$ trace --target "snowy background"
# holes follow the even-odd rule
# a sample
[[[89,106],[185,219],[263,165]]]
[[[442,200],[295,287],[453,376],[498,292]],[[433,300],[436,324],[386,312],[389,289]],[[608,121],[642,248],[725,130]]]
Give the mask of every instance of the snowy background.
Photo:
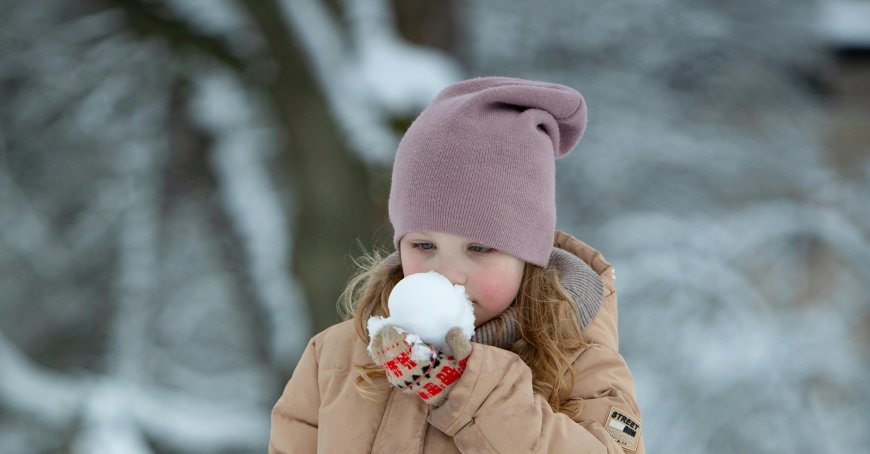
[[[0,334],[0,453],[264,453],[271,408],[309,336],[337,320],[335,301],[361,244],[387,247],[390,229],[386,214],[390,162],[398,139],[413,117],[448,83],[476,75],[508,75],[566,83],[583,92],[589,106],[589,129],[577,149],[558,165],[559,226],[601,250],[618,271],[621,349],[635,375],[649,453],[850,453],[870,444],[870,193],[870,1],[591,1],[181,0],[0,0]]]

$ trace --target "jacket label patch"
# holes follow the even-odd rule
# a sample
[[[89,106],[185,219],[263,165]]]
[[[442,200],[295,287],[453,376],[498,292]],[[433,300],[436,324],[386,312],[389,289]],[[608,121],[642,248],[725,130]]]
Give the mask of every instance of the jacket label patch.
[[[619,410],[615,407],[611,407],[609,413],[607,423],[605,427],[609,435],[624,449],[632,452],[636,451],[639,443],[641,428],[639,424],[626,412]]]

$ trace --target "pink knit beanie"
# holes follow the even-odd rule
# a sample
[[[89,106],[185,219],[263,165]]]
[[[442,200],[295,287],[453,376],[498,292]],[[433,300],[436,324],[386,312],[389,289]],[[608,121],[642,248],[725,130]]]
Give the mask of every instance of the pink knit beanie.
[[[556,219],[555,194],[555,160],[568,154],[581,138],[586,124],[586,109],[583,97],[576,91],[563,85],[502,77],[485,77],[463,81],[448,87],[415,119],[398,146],[393,169],[389,206],[389,217],[394,229],[394,241],[397,251],[402,237],[409,232],[435,231],[461,236],[542,267],[547,265],[554,239]]]

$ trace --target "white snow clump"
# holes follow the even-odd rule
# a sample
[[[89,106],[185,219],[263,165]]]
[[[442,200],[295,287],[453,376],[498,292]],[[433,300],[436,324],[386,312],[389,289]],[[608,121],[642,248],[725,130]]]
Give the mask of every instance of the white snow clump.
[[[385,324],[393,324],[426,342],[440,351],[449,352],[445,343],[445,335],[452,327],[460,327],[469,340],[474,332],[474,316],[473,307],[462,285],[453,285],[448,278],[434,271],[426,273],[417,273],[408,276],[399,281],[392,291],[388,299],[388,305],[390,316],[386,318],[377,316],[370,317],[368,321],[368,330],[371,339]]]

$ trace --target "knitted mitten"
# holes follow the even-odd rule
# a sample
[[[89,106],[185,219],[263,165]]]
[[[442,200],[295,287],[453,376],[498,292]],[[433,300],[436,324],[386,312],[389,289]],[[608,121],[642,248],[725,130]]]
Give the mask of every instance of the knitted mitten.
[[[416,394],[428,404],[437,407],[445,401],[450,390],[463,372],[472,349],[471,344],[458,327],[450,329],[445,338],[451,354],[436,351],[432,346],[424,342],[417,336],[409,333],[391,324],[386,324],[371,339],[368,349],[374,363],[386,369],[386,378],[393,386]]]

